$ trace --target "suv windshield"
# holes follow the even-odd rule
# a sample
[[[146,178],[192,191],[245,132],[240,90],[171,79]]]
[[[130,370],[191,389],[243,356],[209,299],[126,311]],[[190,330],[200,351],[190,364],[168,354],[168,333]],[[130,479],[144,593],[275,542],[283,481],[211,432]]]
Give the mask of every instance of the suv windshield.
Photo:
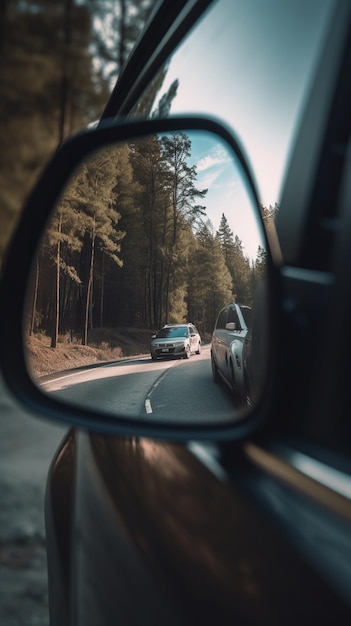
[[[172,327],[168,328],[164,328],[158,333],[157,338],[171,338],[184,337],[188,337],[188,331],[187,327]]]
[[[143,103],[146,116],[150,113],[150,99],[155,98],[152,116],[174,114],[204,114],[218,117],[238,133],[246,151],[258,183],[260,199],[265,207],[279,203],[284,172],[294,136],[324,40],[327,27],[336,4],[334,0],[250,0],[244,3],[233,0],[219,0],[213,4],[173,55],[159,75],[159,80],[150,86],[150,93],[144,95],[135,108],[135,114],[142,115]],[[218,216],[209,215],[214,227],[218,228]],[[162,85],[157,94],[152,93],[156,83]],[[209,163],[203,165],[207,166],[209,177],[211,172]],[[230,225],[236,233],[235,225]]]

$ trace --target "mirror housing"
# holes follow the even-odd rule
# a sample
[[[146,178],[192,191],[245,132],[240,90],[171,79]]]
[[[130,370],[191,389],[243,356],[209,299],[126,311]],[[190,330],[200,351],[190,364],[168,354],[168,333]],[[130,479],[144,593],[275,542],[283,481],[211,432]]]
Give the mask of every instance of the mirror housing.
[[[5,261],[0,289],[0,326],[1,366],[5,380],[16,397],[35,414],[55,419],[76,427],[106,434],[136,436],[151,436],[155,438],[171,438],[175,440],[206,439],[216,440],[241,439],[257,428],[266,413],[272,387],[272,376],[268,376],[262,388],[259,401],[256,406],[237,414],[235,422],[227,422],[191,424],[137,419],[131,420],[119,415],[115,417],[98,411],[62,403],[54,396],[44,394],[34,382],[28,371],[23,335],[23,318],[29,273],[48,217],[72,174],[86,157],[100,149],[111,146],[118,142],[127,141],[155,134],[198,130],[210,133],[224,141],[235,156],[256,214],[256,219],[261,225],[267,253],[267,287],[270,301],[273,282],[273,264],[261,216],[256,188],[247,160],[239,143],[233,134],[215,120],[204,118],[181,117],[146,121],[122,123],[103,122],[98,128],[81,132],[60,147],[48,165],[29,198]],[[273,363],[275,354],[273,340],[270,345],[269,362]],[[267,317],[270,323],[269,311]]]

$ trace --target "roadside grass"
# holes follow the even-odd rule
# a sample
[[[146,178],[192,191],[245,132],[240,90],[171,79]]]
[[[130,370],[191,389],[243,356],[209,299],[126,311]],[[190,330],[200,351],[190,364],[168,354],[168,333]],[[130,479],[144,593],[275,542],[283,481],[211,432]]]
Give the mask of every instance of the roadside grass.
[[[27,338],[27,360],[31,374],[36,378],[49,374],[95,363],[112,361],[131,356],[142,354],[149,354],[152,331],[148,330],[132,328],[124,328],[106,329],[103,328],[89,331],[89,346],[83,346],[80,337],[67,333],[60,335],[56,349],[50,347],[51,341],[50,337],[43,333],[36,333]]]

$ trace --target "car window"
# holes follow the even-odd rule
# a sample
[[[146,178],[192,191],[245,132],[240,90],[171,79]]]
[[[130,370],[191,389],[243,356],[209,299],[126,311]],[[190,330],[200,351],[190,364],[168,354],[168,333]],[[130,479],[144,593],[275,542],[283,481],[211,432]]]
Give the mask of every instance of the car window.
[[[163,329],[159,332],[157,336],[158,338],[175,337],[182,337],[187,336],[187,329],[183,327],[181,328],[167,328]]]
[[[227,307],[220,312],[220,313],[217,320],[216,327],[218,329],[224,329],[227,319]]]
[[[249,328],[251,327],[252,319],[252,309],[248,307],[241,307],[241,312],[243,316],[247,327]]]
[[[284,173],[295,132],[325,36],[326,29],[336,4],[334,0],[251,0],[244,2],[233,0],[222,0],[215,2],[168,62],[162,72],[165,76],[162,86],[156,96],[152,115],[199,113],[218,117],[237,132],[248,155],[258,183],[260,199],[265,207],[273,206],[280,201],[280,194]],[[221,216],[220,212],[210,217],[216,229]],[[135,110],[140,116],[141,110],[137,105]],[[235,234],[235,224],[231,225]]]
[[[235,322],[235,328],[236,330],[240,330],[241,328],[241,326],[237,312],[235,307],[230,307],[228,311],[227,323]]]

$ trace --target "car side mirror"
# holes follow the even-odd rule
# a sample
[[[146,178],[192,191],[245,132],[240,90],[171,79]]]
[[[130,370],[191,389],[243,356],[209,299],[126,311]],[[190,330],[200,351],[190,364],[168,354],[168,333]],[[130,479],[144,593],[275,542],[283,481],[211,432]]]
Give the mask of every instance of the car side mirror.
[[[170,437],[179,439],[241,437],[254,428],[262,415],[269,384],[269,361],[274,357],[273,342],[260,358],[260,369],[250,367],[255,403],[245,403],[245,379],[243,375],[240,405],[224,388],[212,384],[210,338],[219,311],[233,300],[233,266],[226,260],[234,233],[242,241],[241,285],[247,304],[252,306],[258,284],[266,294],[264,301],[270,306],[272,263],[253,178],[239,142],[228,130],[215,121],[202,118],[171,118],[127,123],[106,123],[71,138],[58,150],[30,196],[5,263],[0,291],[0,322],[1,366],[6,382],[18,398],[33,411],[73,425],[105,433]],[[163,348],[162,361],[150,357],[150,330],[171,322],[190,321],[197,323],[202,343],[178,354],[171,341]],[[199,387],[199,399],[194,415],[194,380]],[[235,330],[234,322],[227,324],[227,330]],[[269,336],[270,311],[265,332]]]
[[[236,326],[235,322],[228,322],[227,324],[226,322],[225,329],[229,331],[234,331],[236,330]]]

